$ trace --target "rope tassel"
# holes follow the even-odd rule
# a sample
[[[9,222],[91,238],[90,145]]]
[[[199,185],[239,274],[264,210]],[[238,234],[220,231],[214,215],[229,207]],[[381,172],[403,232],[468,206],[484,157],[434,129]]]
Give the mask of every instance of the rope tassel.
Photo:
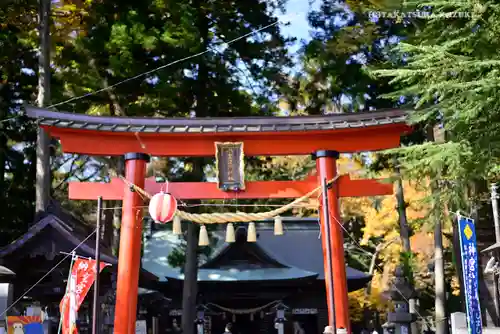
[[[227,243],[231,243],[235,242],[235,232],[234,227],[232,223],[228,223],[227,225],[226,232],[226,241]]]
[[[274,219],[274,235],[278,235],[277,236],[285,234],[283,232],[283,226],[282,219],[280,216],[276,216]]]
[[[247,237],[247,242],[256,242],[257,240],[256,233],[256,229],[255,224],[256,223],[253,222],[249,223]]]
[[[205,226],[203,224],[200,228],[199,239],[199,246],[208,246],[209,244],[209,239],[207,230]]]
[[[173,234],[178,235],[182,235],[181,218],[177,215],[175,215],[173,221],[173,225],[172,230],[173,228]]]

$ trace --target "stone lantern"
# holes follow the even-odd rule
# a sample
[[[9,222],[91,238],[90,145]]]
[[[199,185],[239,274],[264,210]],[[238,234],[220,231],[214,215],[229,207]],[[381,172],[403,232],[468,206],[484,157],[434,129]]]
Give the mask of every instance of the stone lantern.
[[[383,325],[384,330],[384,334],[411,334],[410,326],[416,319],[416,315],[409,312],[409,299],[414,297],[415,293],[414,289],[410,285],[408,281],[405,277],[401,267],[397,267],[395,271],[395,278],[392,286],[389,292],[390,298],[394,304],[394,312],[388,312],[387,323]]]
[[[279,303],[275,308],[276,315],[275,320],[275,329],[277,329],[278,334],[283,334],[284,332],[284,327],[286,320],[285,314],[288,307],[283,304],[284,303]]]

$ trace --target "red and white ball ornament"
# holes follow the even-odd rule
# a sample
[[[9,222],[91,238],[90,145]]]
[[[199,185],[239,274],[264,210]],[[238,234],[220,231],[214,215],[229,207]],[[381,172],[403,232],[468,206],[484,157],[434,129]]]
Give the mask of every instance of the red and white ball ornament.
[[[171,221],[174,217],[177,210],[177,200],[169,193],[161,192],[154,195],[151,199],[149,205],[149,212],[150,216],[155,222],[160,223],[166,223]]]

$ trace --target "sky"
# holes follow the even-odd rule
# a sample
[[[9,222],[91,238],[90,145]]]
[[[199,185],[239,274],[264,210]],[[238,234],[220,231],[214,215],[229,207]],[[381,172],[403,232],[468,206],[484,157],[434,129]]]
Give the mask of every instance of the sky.
[[[288,0],[286,7],[286,13],[282,15],[278,15],[281,22],[290,22],[290,26],[282,26],[284,34],[296,38],[300,41],[301,40],[309,40],[310,38],[309,33],[310,29],[307,20],[307,15],[310,9],[318,7],[318,0],[314,1],[313,5],[310,5],[308,0]]]

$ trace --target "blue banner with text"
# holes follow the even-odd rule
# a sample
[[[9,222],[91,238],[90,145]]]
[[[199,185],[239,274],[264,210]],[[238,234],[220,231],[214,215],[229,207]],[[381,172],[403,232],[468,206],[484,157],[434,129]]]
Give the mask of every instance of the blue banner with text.
[[[467,321],[469,334],[482,334],[482,322],[479,298],[478,279],[478,260],[476,235],[474,222],[471,218],[459,217],[458,222],[458,226],[460,233],[460,239],[462,266],[463,277],[465,289],[465,293],[467,316]]]

